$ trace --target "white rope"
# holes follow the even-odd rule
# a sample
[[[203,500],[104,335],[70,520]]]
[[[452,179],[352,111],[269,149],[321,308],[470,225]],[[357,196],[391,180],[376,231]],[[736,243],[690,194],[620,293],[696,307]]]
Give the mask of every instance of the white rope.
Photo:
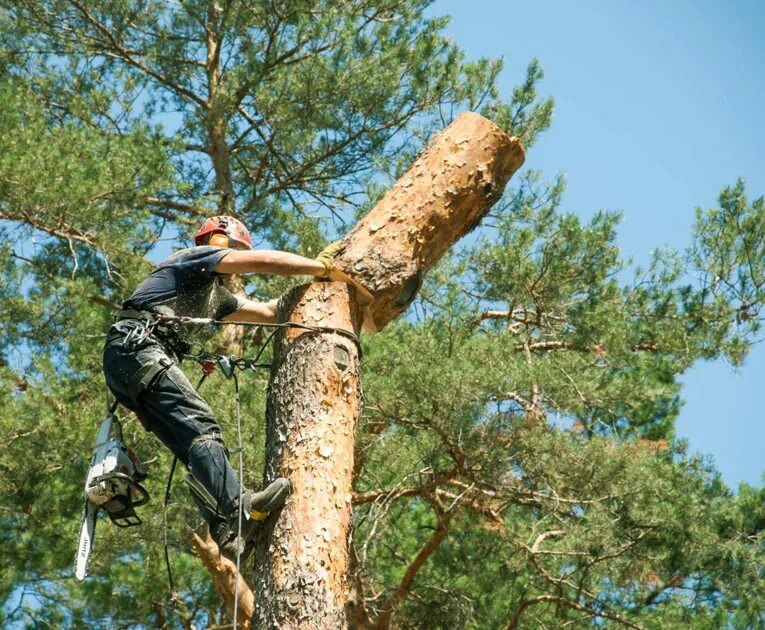
[[[240,491],[238,515],[237,549],[234,603],[233,628],[237,630],[239,585],[242,535],[242,515],[243,509],[241,492],[244,487],[243,474],[243,453],[241,423],[240,400],[238,380],[234,372],[235,395],[237,427],[238,445],[239,469],[239,483]]]

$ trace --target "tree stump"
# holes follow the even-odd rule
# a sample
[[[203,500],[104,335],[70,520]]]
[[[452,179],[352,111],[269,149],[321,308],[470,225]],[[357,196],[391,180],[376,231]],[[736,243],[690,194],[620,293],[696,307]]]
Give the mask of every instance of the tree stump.
[[[355,429],[361,405],[359,349],[352,339],[342,334],[325,332],[319,333],[292,328],[281,331],[276,337],[266,412],[267,451],[266,478],[288,477],[293,485],[293,493],[283,511],[268,518],[256,549],[255,611],[252,627],[288,629],[342,628],[345,624],[345,604],[349,556],[348,535],[351,523],[352,478]],[[281,298],[279,305],[280,321],[343,329],[358,334],[363,310],[355,298],[355,290],[344,283],[317,283],[298,287]]]

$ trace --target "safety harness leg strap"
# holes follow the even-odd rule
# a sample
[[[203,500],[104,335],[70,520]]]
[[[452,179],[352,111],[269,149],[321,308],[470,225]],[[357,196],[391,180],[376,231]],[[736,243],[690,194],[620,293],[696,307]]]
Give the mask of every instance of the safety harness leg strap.
[[[138,398],[143,391],[148,388],[157,376],[168,369],[173,365],[173,361],[167,358],[162,357],[155,363],[144,365],[137,371],[132,380],[128,389],[128,394],[132,402],[136,403]]]

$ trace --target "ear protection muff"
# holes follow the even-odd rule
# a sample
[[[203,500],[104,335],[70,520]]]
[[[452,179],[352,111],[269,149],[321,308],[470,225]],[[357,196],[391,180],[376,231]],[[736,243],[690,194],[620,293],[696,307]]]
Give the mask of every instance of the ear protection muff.
[[[229,240],[226,234],[218,233],[211,235],[208,243],[211,247],[212,246],[227,248],[229,247]]]

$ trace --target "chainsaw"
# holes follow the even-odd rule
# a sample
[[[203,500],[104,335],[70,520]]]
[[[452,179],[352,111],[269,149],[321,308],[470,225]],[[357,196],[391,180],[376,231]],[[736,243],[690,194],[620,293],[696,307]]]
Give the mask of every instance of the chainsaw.
[[[94,539],[97,516],[100,510],[104,510],[113,523],[120,527],[140,526],[141,522],[134,509],[149,502],[149,494],[140,483],[146,476],[143,466],[133,451],[124,444],[122,433],[122,428],[116,415],[110,412],[101,424],[93,451],[85,483],[85,504],[75,561],[75,577],[82,582],[86,576]]]

